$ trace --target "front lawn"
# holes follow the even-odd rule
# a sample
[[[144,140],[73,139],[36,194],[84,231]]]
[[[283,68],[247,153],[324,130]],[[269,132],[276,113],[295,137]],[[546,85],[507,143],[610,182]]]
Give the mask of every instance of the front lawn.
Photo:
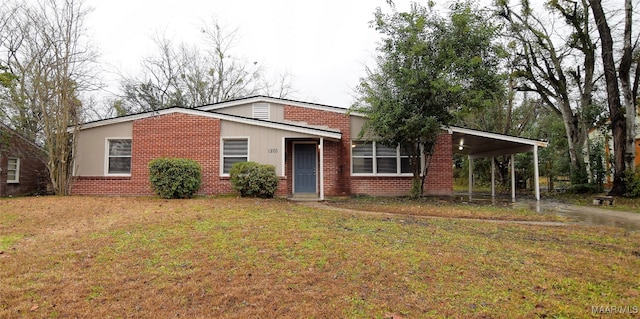
[[[164,200],[151,198],[63,197],[0,199],[0,318],[302,318],[529,318],[533,317],[568,318],[592,317],[592,310],[605,311],[616,305],[617,317],[636,317],[640,301],[640,234],[612,228],[572,226],[548,227],[441,218],[425,219],[403,215],[377,216],[321,209],[284,201],[228,198],[202,198],[187,200]],[[454,210],[451,206],[421,203],[425,209],[432,211]],[[493,207],[501,216],[521,213]],[[413,214],[420,209],[408,207]]]

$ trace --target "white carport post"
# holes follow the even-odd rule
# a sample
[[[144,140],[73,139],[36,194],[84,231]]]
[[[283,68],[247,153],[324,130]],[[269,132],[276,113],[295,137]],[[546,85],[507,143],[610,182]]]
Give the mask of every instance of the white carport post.
[[[491,157],[491,183],[492,187],[491,192],[492,190],[492,198],[495,198],[495,164],[494,157]]]
[[[473,188],[473,158],[469,156],[468,155],[469,167],[469,174],[468,183],[469,181],[468,192],[469,198],[473,197],[472,196]]]
[[[323,153],[324,155],[324,150],[323,143],[324,145],[324,140],[321,136],[319,143],[319,155],[320,159],[319,170],[320,170],[319,174],[320,182],[319,198],[322,202],[324,199],[324,158]]]
[[[515,158],[514,154],[511,154],[510,160],[511,172],[511,192],[512,202],[515,202],[515,191],[516,187],[515,182],[516,182],[515,177]]]
[[[533,153],[534,155],[534,176],[535,196],[537,201],[541,200],[540,199],[539,177],[538,158],[538,145],[534,145]]]

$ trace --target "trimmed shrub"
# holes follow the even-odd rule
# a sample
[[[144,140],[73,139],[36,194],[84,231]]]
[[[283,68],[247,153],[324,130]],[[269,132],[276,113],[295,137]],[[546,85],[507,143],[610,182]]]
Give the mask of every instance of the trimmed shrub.
[[[625,181],[626,193],[623,195],[626,197],[635,198],[640,197],[640,172],[635,172],[631,170],[627,170],[625,173]]]
[[[252,197],[269,198],[273,197],[278,187],[279,179],[275,171],[275,167],[272,165],[261,164],[254,162],[238,162],[233,165],[230,170],[230,177],[231,183],[234,189],[239,192],[242,197]]]
[[[161,197],[169,199],[176,198],[190,198],[200,189],[202,180],[201,169],[200,164],[193,160],[177,158],[159,158],[152,160],[149,164],[151,186],[155,193]]]

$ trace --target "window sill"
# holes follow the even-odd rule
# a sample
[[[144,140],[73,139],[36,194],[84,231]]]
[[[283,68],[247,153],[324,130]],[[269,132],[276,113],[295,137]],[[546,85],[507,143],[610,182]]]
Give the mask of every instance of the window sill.
[[[103,181],[112,180],[130,180],[132,176],[81,176],[76,175],[72,178],[83,181],[90,180],[105,180]]]

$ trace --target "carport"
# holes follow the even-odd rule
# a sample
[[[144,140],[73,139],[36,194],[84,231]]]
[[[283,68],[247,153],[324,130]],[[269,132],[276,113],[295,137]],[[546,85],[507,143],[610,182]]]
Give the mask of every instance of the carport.
[[[543,141],[524,138],[458,127],[450,126],[446,129],[452,134],[452,149],[453,153],[463,154],[468,156],[469,162],[469,195],[471,196],[473,192],[473,160],[477,158],[491,158],[491,171],[492,197],[495,197],[495,163],[494,159],[496,156],[511,155],[510,166],[511,188],[511,193],[512,201],[515,201],[515,172],[514,155],[520,153],[533,152],[534,176],[534,189],[536,201],[540,199],[538,152],[538,147],[545,147],[549,144]]]

